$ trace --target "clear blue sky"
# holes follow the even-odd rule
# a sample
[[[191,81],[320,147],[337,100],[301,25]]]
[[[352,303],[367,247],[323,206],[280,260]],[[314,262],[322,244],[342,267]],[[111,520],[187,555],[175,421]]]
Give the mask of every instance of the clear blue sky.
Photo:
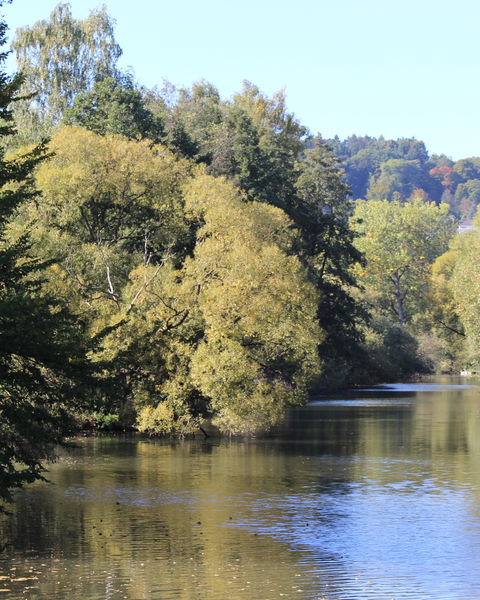
[[[444,153],[456,159],[480,155],[480,1],[473,0],[304,0],[104,0],[108,13],[116,19],[116,37],[124,52],[123,66],[131,66],[139,83],[148,86],[161,85],[164,78],[182,87],[204,78],[217,86],[224,98],[240,89],[242,80],[249,79],[269,95],[281,88],[286,88],[288,108],[314,133],[319,132],[327,138],[336,134],[343,138],[354,133],[391,138],[412,137],[424,140],[430,153]],[[48,16],[58,0],[15,0],[2,8],[13,35],[15,28]],[[83,18],[100,4],[95,0],[71,0],[72,10],[75,18]]]

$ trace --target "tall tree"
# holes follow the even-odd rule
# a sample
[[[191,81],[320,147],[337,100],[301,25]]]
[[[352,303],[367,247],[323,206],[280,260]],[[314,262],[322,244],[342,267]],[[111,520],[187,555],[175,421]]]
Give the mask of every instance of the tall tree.
[[[27,234],[12,244],[6,231],[10,218],[20,204],[36,195],[32,188],[32,170],[45,155],[41,146],[31,152],[9,160],[0,152],[0,500],[11,500],[11,490],[41,477],[43,469],[42,461],[51,457],[55,444],[60,443],[69,429],[72,397],[80,374],[85,374],[82,322],[74,322],[69,314],[58,302],[41,292],[38,274],[42,272],[42,265],[30,254]],[[3,140],[14,133],[11,108],[22,84],[22,76],[9,77],[0,67],[0,116],[2,120],[0,131]],[[6,25],[3,19],[0,23],[0,44],[5,43]],[[2,68],[5,58],[4,52],[0,57]]]
[[[448,287],[453,296],[455,311],[458,316],[466,338],[466,353],[470,366],[478,370],[480,365],[480,354],[479,350],[480,338],[480,283],[478,275],[478,266],[480,258],[480,236],[478,228],[480,224],[480,219],[478,211],[474,223],[475,227],[470,231],[457,235],[453,242],[451,250],[452,254],[453,268],[450,275]]]
[[[244,195],[229,182],[204,175],[204,168],[177,157],[163,146],[116,136],[100,136],[77,127],[56,131],[50,147],[55,155],[37,170],[37,183],[42,192],[42,202],[27,204],[15,224],[17,236],[32,218],[38,224],[32,241],[45,258],[58,257],[58,263],[49,272],[45,286],[69,302],[71,309],[88,322],[90,336],[102,335],[102,348],[96,355],[97,360],[113,360],[116,378],[122,384],[124,394],[139,411],[141,428],[161,432],[184,432],[199,425],[198,418],[211,415],[222,429],[232,432],[246,432],[271,425],[280,418],[286,405],[306,399],[309,383],[320,370],[316,347],[322,335],[315,315],[317,295],[292,247],[296,238],[290,219],[279,209],[262,203],[244,202]]]
[[[143,96],[140,90],[135,87],[132,77],[124,76],[116,79],[110,77],[94,83],[92,88],[76,95],[72,106],[65,110],[62,120],[63,124],[83,127],[100,135],[120,134],[130,138],[148,138],[155,142],[159,142],[164,136],[164,129],[162,120],[159,116],[155,117],[145,105]]]
[[[192,411],[195,399],[201,397],[217,425],[224,431],[250,433],[270,426],[282,419],[286,405],[306,401],[310,382],[321,372],[316,347],[323,334],[316,321],[316,292],[298,259],[290,254],[294,236],[289,219],[280,209],[260,203],[244,203],[238,191],[230,183],[207,176],[199,176],[187,187],[186,210],[203,223],[197,234],[197,242],[193,257],[186,260],[182,269],[157,279],[144,295],[139,311],[160,317],[169,305],[171,323],[180,325],[171,329],[168,341],[163,338],[166,350],[157,356],[166,362],[167,379],[156,384],[158,400],[162,396],[174,411],[187,400]],[[165,403],[157,401],[158,411],[142,410],[141,417],[145,428],[164,427]],[[168,289],[171,300],[160,307],[156,298],[165,296]],[[158,320],[153,329],[158,332]]]
[[[254,155],[259,160],[256,170],[256,178],[254,182],[255,193],[254,198],[281,208],[295,220],[294,211],[295,198],[296,162],[304,146],[304,139],[307,131],[292,114],[287,111],[285,94],[282,89],[270,98],[261,92],[258,87],[249,82],[245,81],[241,92],[234,95],[231,106],[245,114],[255,129],[258,137],[258,152]]]
[[[75,96],[79,93],[92,89],[95,82],[105,78],[118,76],[117,61],[121,54],[121,50],[114,37],[114,22],[108,15],[104,7],[90,13],[88,17],[82,21],[73,18],[70,4],[60,2],[52,12],[49,20],[41,20],[31,26],[18,29],[12,44],[17,60],[17,67],[22,73],[24,78],[21,90],[24,95],[31,95],[30,99],[19,103],[15,113],[20,139],[24,141],[38,140],[52,132],[52,128],[59,122],[66,108],[72,106]]]
[[[366,314],[355,299],[353,293],[356,283],[352,270],[353,266],[362,262],[361,254],[354,245],[354,233],[349,226],[352,204],[349,198],[350,190],[344,179],[344,173],[330,149],[317,138],[313,148],[307,149],[297,164],[298,176],[296,182],[296,202],[292,214],[301,231],[304,245],[301,252],[304,262],[308,265],[311,277],[319,292],[318,318],[325,335],[319,346],[319,353],[326,366],[325,372],[333,379],[335,373],[339,382],[346,376],[352,364],[358,356],[362,325],[366,318]]]
[[[432,265],[436,258],[445,252],[455,229],[454,220],[448,213],[448,205],[439,206],[419,199],[407,203],[383,200],[357,201],[352,224],[359,236],[356,242],[357,248],[364,253],[367,261],[366,266],[357,268],[359,279],[366,287],[374,307],[396,319],[401,327],[406,325],[421,307],[426,292]]]
[[[122,136],[100,136],[79,127],[68,127],[54,133],[49,148],[55,155],[36,170],[36,183],[42,193],[42,202],[26,204],[16,221],[17,236],[32,222],[36,225],[32,237],[36,249],[48,260],[57,259],[60,264],[48,271],[49,279],[48,287],[66,299],[71,298],[79,315],[88,312],[90,320],[97,312],[101,317],[116,311],[122,302],[122,290],[132,269],[145,262],[157,265],[167,255],[180,262],[192,249],[190,225],[185,218],[182,203],[182,187],[188,179],[192,166],[182,159],[178,159],[164,146],[152,146],[150,140],[130,141]]]

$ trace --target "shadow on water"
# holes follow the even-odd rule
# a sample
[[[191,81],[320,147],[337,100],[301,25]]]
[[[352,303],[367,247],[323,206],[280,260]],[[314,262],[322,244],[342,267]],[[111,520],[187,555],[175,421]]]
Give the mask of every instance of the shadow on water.
[[[284,425],[268,436],[245,440],[187,440],[180,443],[134,437],[80,439],[77,446],[51,467],[51,484],[36,484],[18,493],[13,515],[1,522],[1,539],[10,544],[0,558],[0,586],[3,598],[43,598],[214,599],[290,598],[339,600],[470,599],[480,597],[480,568],[476,559],[480,550],[480,390],[472,385],[434,383],[376,388],[316,398],[306,407],[290,411]]]

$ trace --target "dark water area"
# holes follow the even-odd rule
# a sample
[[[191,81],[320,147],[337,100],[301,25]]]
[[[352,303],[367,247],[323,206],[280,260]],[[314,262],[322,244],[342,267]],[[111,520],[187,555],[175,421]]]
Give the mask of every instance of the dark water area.
[[[307,407],[291,411],[284,426],[272,434],[247,440],[219,439],[171,441],[126,437],[82,438],[50,468],[50,483],[34,483],[17,494],[12,516],[0,519],[0,571],[0,599],[169,600],[260,600],[301,598],[311,600],[471,600],[480,599],[480,389],[472,378],[446,378],[424,383],[394,385],[314,399]]]

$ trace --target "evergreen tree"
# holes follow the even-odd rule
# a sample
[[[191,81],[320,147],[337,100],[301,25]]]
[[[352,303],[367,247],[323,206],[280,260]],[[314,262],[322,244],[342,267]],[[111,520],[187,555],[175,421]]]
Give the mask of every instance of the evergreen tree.
[[[55,445],[63,440],[71,422],[69,403],[84,367],[81,324],[74,324],[69,314],[60,305],[41,293],[39,275],[43,266],[29,254],[28,238],[24,236],[15,243],[9,242],[6,232],[8,221],[18,206],[34,194],[31,177],[34,167],[46,154],[41,146],[18,158],[8,160],[0,153],[0,500],[11,500],[11,490],[43,476],[42,461],[51,457]],[[9,77],[2,68],[0,72],[0,133],[3,139],[13,134],[11,107],[22,84],[22,76]],[[0,23],[0,45],[5,43],[7,26],[3,19]],[[6,53],[0,54],[0,65],[4,64]]]
[[[352,365],[359,357],[362,336],[361,326],[368,317],[352,293],[357,284],[351,267],[362,263],[362,255],[354,245],[355,234],[349,226],[348,218],[352,209],[349,197],[349,190],[335,156],[327,146],[317,139],[313,148],[307,149],[297,165],[298,175],[296,182],[297,198],[293,216],[301,231],[304,244],[301,254],[310,271],[311,277],[320,293],[318,309],[318,318],[325,335],[319,346],[319,353],[325,365],[324,382],[330,385],[344,382]]]

